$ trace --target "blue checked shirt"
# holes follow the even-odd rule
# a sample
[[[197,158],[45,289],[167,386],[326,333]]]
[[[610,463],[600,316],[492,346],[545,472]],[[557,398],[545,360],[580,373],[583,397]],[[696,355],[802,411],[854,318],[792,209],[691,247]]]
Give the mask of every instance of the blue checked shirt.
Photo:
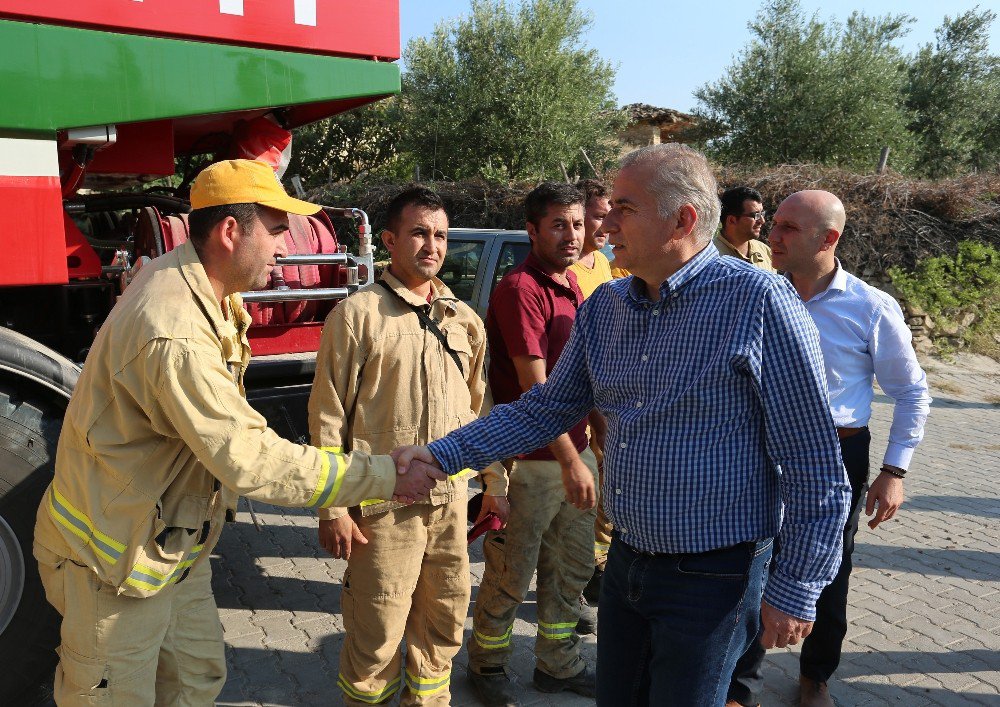
[[[581,306],[569,340],[547,382],[533,387],[514,403],[495,406],[491,414],[432,443],[429,448],[448,473],[474,468],[546,445],[596,406],[608,420],[602,493],[605,508],[622,541],[642,552],[695,553],[775,536],[780,531],[781,549],[766,585],[765,598],[774,607],[805,620],[814,620],[816,599],[839,568],[850,491],[829,406],[817,329],[788,281],[733,258],[723,258],[709,246],[662,284],[658,303],[648,299],[642,282],[633,276],[603,285]]]

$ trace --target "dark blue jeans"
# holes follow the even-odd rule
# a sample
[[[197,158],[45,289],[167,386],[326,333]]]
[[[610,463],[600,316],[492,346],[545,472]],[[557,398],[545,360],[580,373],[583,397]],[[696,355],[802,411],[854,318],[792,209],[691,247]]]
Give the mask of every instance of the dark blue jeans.
[[[764,575],[771,553],[771,539],[695,554],[646,554],[629,547],[615,532],[602,585],[599,607],[600,638],[598,642],[597,684],[597,705],[607,707],[654,705],[705,707],[724,704],[732,668],[757,632]]]

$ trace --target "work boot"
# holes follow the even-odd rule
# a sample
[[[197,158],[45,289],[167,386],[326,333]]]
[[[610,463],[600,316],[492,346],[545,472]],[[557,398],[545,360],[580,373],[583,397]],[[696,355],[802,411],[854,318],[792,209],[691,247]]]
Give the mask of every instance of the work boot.
[[[580,617],[575,629],[576,633],[580,635],[596,634],[597,630],[598,610],[596,605],[590,605],[582,594],[579,598],[580,608]]]
[[[836,707],[829,692],[827,683],[813,680],[804,676],[800,676],[800,707]]]
[[[519,707],[521,703],[517,700],[512,691],[511,682],[503,667],[485,667],[480,673],[469,668],[468,676],[474,692],[480,703],[486,707]]]
[[[533,675],[533,684],[539,691],[547,693],[557,693],[563,691],[569,691],[583,696],[592,698],[596,697],[596,676],[585,666],[581,672],[574,676],[566,678],[555,678],[536,668]]]

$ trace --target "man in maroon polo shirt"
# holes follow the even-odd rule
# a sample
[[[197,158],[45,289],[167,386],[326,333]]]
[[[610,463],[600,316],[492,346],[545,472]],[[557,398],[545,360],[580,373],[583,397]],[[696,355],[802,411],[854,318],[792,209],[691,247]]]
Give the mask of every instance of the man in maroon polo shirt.
[[[515,612],[526,595],[533,574],[537,568],[537,615],[535,687],[544,692],[572,691],[593,698],[596,687],[594,674],[579,654],[579,638],[574,631],[580,612],[579,595],[593,573],[593,527],[596,514],[596,460],[588,445],[585,419],[547,446],[512,461],[508,494],[511,510],[506,529],[488,534],[484,543],[486,567],[474,611],[474,632],[468,643],[470,678],[480,700],[489,707],[517,704],[510,691],[506,667],[513,650],[511,642]],[[533,247],[526,261],[503,278],[491,296],[486,325],[490,351],[489,381],[496,404],[511,402],[535,384],[545,382],[566,343],[583,296],[569,267],[580,258],[584,235],[584,197],[574,186],[546,181],[525,198],[526,226]]]

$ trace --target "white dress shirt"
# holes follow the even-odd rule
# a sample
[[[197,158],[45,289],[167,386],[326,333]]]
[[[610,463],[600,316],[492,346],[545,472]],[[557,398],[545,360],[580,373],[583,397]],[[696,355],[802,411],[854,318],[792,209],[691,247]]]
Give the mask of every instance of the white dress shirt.
[[[895,401],[888,444],[883,463],[904,469],[909,465],[914,449],[923,437],[923,428],[931,403],[925,374],[919,364],[911,344],[911,334],[899,305],[893,297],[845,271],[837,259],[834,279],[825,290],[804,303],[819,332],[829,392],[831,412],[837,427],[862,427],[869,423],[873,398],[873,376],[887,395]]]

